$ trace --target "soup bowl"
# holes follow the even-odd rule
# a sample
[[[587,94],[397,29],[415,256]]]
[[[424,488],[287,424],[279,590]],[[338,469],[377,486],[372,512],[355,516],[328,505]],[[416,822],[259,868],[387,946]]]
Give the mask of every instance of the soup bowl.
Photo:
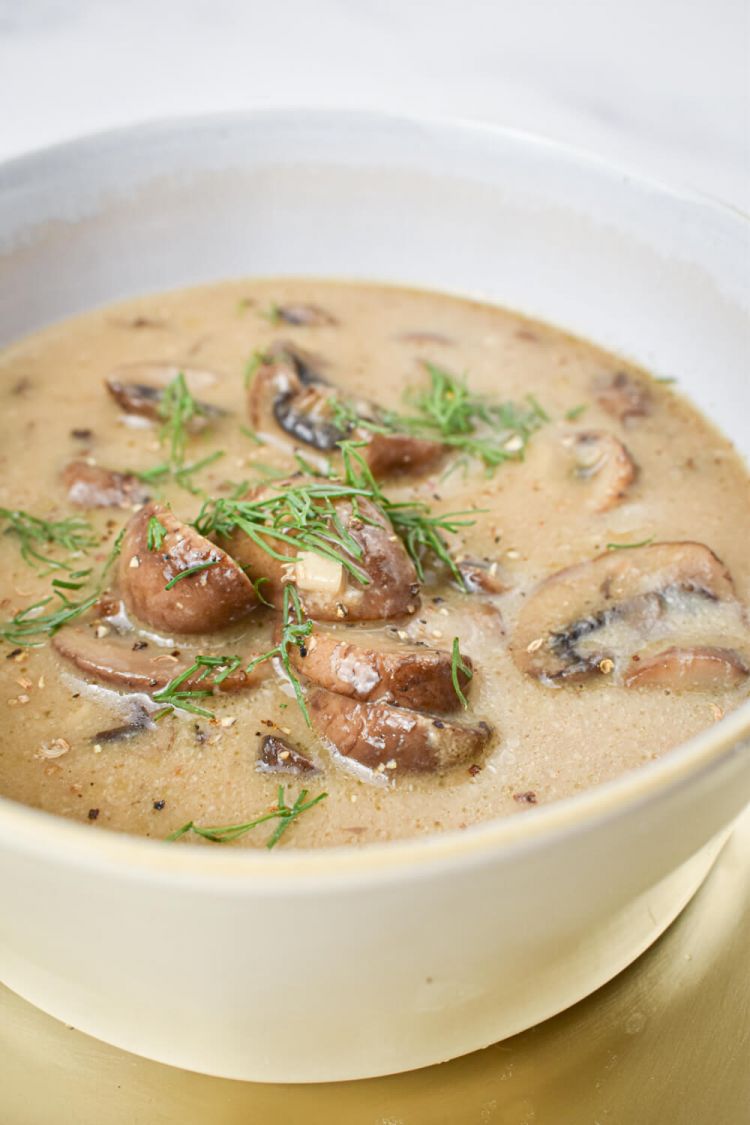
[[[704,879],[750,793],[750,704],[745,704],[690,742],[608,784],[511,818],[387,845],[305,851],[176,846],[98,830],[0,799],[0,979],[39,1007],[96,1037],[166,1063],[223,1076],[280,1083],[355,1079],[425,1066],[506,1038],[570,1006],[624,968],[668,926]],[[554,144],[493,128],[339,112],[271,111],[226,117],[152,124],[84,139],[16,160],[0,168],[0,340],[7,341],[49,322],[126,296],[234,276],[312,275],[390,281],[483,298],[558,324],[671,378],[746,452],[750,446],[748,358],[748,228],[741,216],[717,205],[668,191]]]

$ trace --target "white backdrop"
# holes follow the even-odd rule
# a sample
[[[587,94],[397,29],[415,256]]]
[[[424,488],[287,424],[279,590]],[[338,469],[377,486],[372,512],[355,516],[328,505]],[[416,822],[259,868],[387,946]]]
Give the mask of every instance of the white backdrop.
[[[531,130],[573,143],[663,180],[696,188],[750,209],[750,9],[747,0],[0,0],[0,158],[93,130],[166,115],[267,105],[359,106],[479,118]]]

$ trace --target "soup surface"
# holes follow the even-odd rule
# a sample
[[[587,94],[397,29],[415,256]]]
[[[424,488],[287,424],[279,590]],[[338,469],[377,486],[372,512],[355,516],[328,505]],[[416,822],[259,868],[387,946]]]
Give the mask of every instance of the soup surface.
[[[2,405],[2,614],[0,794],[99,827],[162,838],[186,828],[184,841],[237,840],[237,847],[359,845],[468,826],[558,800],[637,767],[719,720],[747,696],[750,643],[743,605],[750,595],[750,482],[734,450],[676,390],[591,345],[501,309],[441,295],[363,284],[272,280],[227,283],[131,301],[55,325],[7,349],[0,358]]]

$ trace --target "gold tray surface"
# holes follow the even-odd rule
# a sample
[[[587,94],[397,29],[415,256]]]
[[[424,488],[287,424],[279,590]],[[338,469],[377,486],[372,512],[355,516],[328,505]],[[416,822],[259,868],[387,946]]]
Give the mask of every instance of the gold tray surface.
[[[388,1078],[315,1086],[259,1085],[206,1077],[151,1062],[99,1042],[50,1018],[0,985],[0,1124],[5,1125],[334,1125],[743,1125],[750,1122],[750,808],[743,816],[703,888],[665,935],[636,963],[595,994],[555,1018],[498,1045],[440,1066]]]

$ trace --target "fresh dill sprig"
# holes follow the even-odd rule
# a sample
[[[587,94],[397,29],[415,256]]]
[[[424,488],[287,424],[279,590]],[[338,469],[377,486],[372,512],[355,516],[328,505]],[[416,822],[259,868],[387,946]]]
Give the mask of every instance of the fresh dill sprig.
[[[451,674],[454,690],[464,709],[468,709],[468,701],[461,687],[459,679],[459,672],[463,673],[470,681],[473,676],[473,671],[465,662],[462,657],[460,651],[460,643],[458,637],[454,637],[452,644]]]
[[[157,551],[161,550],[167,531],[156,516],[151,516],[147,526],[147,549],[150,551]]]
[[[584,403],[575,406],[566,411],[564,416],[567,421],[576,421],[588,408],[588,404]]]
[[[426,369],[430,380],[428,389],[409,395],[410,404],[417,410],[417,416],[399,416],[394,423],[422,437],[433,437],[469,456],[483,461],[489,472],[508,460],[522,460],[531,435],[551,419],[532,395],[527,395],[523,402],[494,403],[472,394],[465,378],[454,375],[432,363],[426,363]]]
[[[214,718],[214,713],[198,705],[195,701],[214,694],[214,688],[218,687],[242,665],[242,658],[238,656],[215,656],[197,655],[193,664],[175,677],[162,689],[154,693],[152,697],[155,702],[164,704],[173,709],[178,708],[206,718]],[[210,675],[210,686],[205,682]],[[183,686],[190,680],[190,687]]]
[[[90,523],[79,517],[71,517],[60,520],[48,520],[37,517],[26,511],[0,508],[0,521],[7,521],[5,533],[14,535],[19,539],[21,555],[26,563],[37,568],[43,566],[50,570],[58,569],[70,571],[75,566],[42,553],[36,545],[43,544],[53,547],[62,547],[71,554],[88,550],[95,545],[97,541]]]
[[[266,842],[266,847],[271,850],[279,841],[292,822],[305,812],[324,800],[328,794],[324,792],[307,801],[308,790],[302,789],[291,807],[286,804],[283,785],[278,787],[277,806],[270,811],[242,824],[213,827],[199,827],[192,820],[165,838],[168,842],[179,839],[191,831],[204,839],[219,843],[234,841],[261,824],[277,819],[278,823]]]
[[[294,691],[297,702],[308,726],[312,726],[300,681],[291,665],[289,657],[289,648],[293,645],[303,650],[306,640],[313,631],[313,622],[305,617],[296,587],[289,583],[284,587],[281,624],[281,637],[278,645],[267,652],[253,659],[244,670],[249,674],[261,663],[276,658],[280,660]]]
[[[225,452],[221,450],[213,452],[200,460],[187,465],[177,466],[170,463],[162,463],[145,470],[128,470],[140,480],[148,484],[158,484],[171,479],[180,487],[192,495],[206,497],[205,491],[197,487],[193,481],[192,476],[225,456]]]
[[[183,466],[189,425],[195,418],[208,416],[206,408],[194,398],[189,389],[183,372],[179,372],[175,378],[166,386],[158,407],[159,414],[163,422],[159,437],[161,443],[169,445],[171,466]]]
[[[100,574],[99,580],[93,592],[79,601],[71,600],[65,591],[83,589],[91,573],[90,569],[70,572],[69,577],[72,581],[57,579],[52,581],[53,593],[20,611],[9,621],[0,624],[0,638],[15,647],[31,647],[43,644],[45,639],[52,637],[64,626],[90,609],[99,599],[105,587],[109,572],[120,552],[124,531],[124,527],[118,535]],[[41,612],[54,601],[56,596],[61,604],[45,613]]]
[[[197,564],[177,573],[164,587],[165,591],[170,591],[179,581],[207,570],[219,564],[221,559],[213,559]]]

